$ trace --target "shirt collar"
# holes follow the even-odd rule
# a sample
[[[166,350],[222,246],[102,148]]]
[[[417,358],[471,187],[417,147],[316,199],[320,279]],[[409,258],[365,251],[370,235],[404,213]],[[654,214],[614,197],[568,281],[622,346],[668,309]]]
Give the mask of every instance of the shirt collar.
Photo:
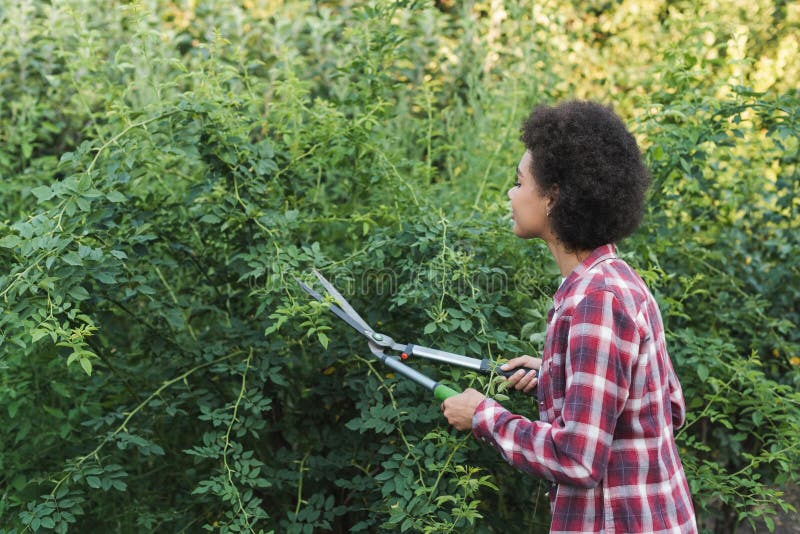
[[[556,292],[553,297],[554,309],[560,308],[570,291],[571,286],[587,271],[591,269],[601,262],[617,257],[615,244],[606,244],[595,249],[579,264],[572,271],[562,283]]]

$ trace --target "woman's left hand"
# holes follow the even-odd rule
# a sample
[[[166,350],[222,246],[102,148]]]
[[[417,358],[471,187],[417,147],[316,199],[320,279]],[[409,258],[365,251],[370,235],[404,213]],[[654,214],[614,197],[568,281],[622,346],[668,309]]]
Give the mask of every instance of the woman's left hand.
[[[472,419],[477,407],[485,398],[483,394],[472,388],[468,388],[459,394],[444,400],[441,406],[444,415],[452,426],[458,430],[464,431],[472,429]]]

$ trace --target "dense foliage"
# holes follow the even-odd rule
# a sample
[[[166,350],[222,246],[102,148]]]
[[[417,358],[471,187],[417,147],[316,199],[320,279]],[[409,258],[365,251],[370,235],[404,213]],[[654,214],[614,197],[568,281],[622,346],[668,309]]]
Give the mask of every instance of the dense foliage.
[[[560,278],[545,248],[511,236],[505,194],[521,151],[517,128],[533,104],[577,97],[612,103],[638,135],[654,179],[644,226],[619,249],[647,280],[662,306],[672,355],[688,400],[688,423],[677,435],[701,524],[706,531],[730,532],[739,523],[771,522],[774,513],[791,507],[782,490],[797,484],[800,459],[800,272],[798,171],[800,7],[787,1],[741,0],[701,6],[686,1],[552,2],[276,2],[249,0],[235,3],[71,0],[7,3],[0,7],[0,351],[0,532],[195,532],[429,531],[542,532],[549,523],[545,484],[512,470],[471,438],[448,429],[429,393],[387,373],[356,338],[299,291],[294,281],[317,267],[345,293],[366,319],[395,338],[466,354],[505,358],[540,350],[546,310]],[[414,361],[415,366],[458,387],[479,387],[533,418],[536,403],[471,373]]]

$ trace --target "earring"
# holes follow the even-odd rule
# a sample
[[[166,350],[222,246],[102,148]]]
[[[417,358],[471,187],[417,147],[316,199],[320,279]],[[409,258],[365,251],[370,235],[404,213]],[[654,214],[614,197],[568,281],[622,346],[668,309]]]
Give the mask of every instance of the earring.
[[[551,209],[547,209],[546,213],[547,217],[550,217],[551,213]]]

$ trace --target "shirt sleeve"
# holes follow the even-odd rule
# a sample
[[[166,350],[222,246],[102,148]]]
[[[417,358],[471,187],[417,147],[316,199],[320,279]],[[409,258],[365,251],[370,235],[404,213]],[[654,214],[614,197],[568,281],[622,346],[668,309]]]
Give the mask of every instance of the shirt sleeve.
[[[667,362],[669,373],[669,396],[673,428],[678,429],[685,423],[686,413],[685,402],[680,383],[669,359],[667,357]]]
[[[632,365],[638,352],[639,335],[634,321],[612,293],[602,290],[587,295],[575,308],[568,336],[568,345],[565,357],[565,389],[562,413],[550,423],[530,420],[511,413],[494,400],[486,399],[478,407],[473,417],[473,433],[478,439],[490,443],[513,466],[526,472],[558,483],[586,487],[595,487],[604,476],[616,423],[628,397]]]

